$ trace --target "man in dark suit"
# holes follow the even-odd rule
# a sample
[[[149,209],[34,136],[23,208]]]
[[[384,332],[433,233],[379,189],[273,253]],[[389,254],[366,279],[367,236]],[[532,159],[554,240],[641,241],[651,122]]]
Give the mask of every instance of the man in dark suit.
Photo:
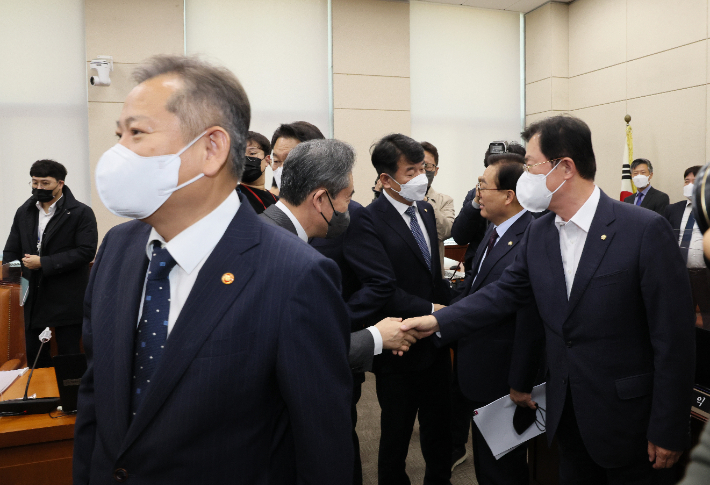
[[[640,158],[633,161],[631,167],[631,173],[633,182],[637,189],[636,194],[626,197],[624,202],[636,205],[656,212],[663,216],[666,208],[669,204],[669,196],[665,193],[658,190],[651,186],[650,181],[653,176],[653,167],[651,161]]]
[[[596,167],[589,128],[582,120],[562,115],[534,123],[522,135],[528,142],[526,161],[527,173],[517,183],[517,196],[523,207],[539,211],[548,207],[552,212],[532,222],[520,243],[517,258],[496,283],[491,284],[451,306],[429,315],[404,323],[403,329],[420,328],[422,337],[433,331],[439,331],[443,343],[472,334],[474,330],[496,323],[507,313],[535,301],[545,327],[548,368],[546,422],[549,441],[556,435],[560,451],[560,484],[650,483],[652,470],[671,467],[689,443],[689,409],[693,382],[694,348],[694,324],[689,283],[673,232],[665,219],[650,211],[640,211],[606,197],[594,183]],[[535,406],[529,395],[511,391],[511,397],[520,405]]]
[[[96,219],[91,208],[76,200],[69,187],[65,185],[67,170],[62,164],[52,160],[37,160],[30,169],[33,195],[17,210],[10,233],[3,252],[4,263],[20,260],[22,265],[22,275],[29,283],[24,309],[26,352],[28,364],[32,365],[37,357],[37,367],[52,367],[49,345],[44,345],[39,356],[40,344],[39,335],[47,327],[54,327],[59,354],[80,354],[81,328],[84,295],[89,277],[89,265],[96,253],[98,238]]]
[[[532,304],[517,312],[510,313],[495,325],[458,341],[456,355],[459,385],[468,402],[468,421],[473,410],[482,407],[507,394],[513,389],[519,392],[530,393],[536,377],[544,347],[544,334],[540,325],[535,323],[539,318],[536,305]],[[500,154],[489,157],[490,162],[477,186],[481,215],[491,223],[482,243],[478,247],[471,272],[467,274],[464,292],[453,300],[452,304],[498,280],[505,268],[513,263],[526,229],[533,219],[532,214],[521,207],[515,195],[516,183],[523,171],[524,158],[517,154]],[[474,465],[479,485],[517,484],[528,485],[527,447],[521,446],[497,460],[474,422],[472,438]]]
[[[106,235],[94,265],[85,302],[84,339],[89,367],[81,382],[74,442],[74,484],[125,482],[140,484],[169,483],[349,483],[352,476],[352,443],[350,435],[351,375],[348,364],[348,313],[341,298],[338,266],[289,234],[259,219],[244,197],[234,192],[244,167],[243,157],[251,110],[245,93],[232,73],[195,59],[159,55],[135,73],[139,84],[128,95],[118,123],[119,144],[101,156],[96,172],[98,191],[104,204],[113,212],[141,219],[117,226]],[[278,293],[278,303],[264,296]]]
[[[354,192],[352,170],[355,160],[355,153],[351,146],[337,140],[314,140],[301,143],[291,150],[284,165],[281,189],[281,199],[278,204],[268,208],[261,216],[270,222],[281,227],[298,236],[305,242],[309,241],[323,255],[335,261],[341,270],[343,289],[343,298],[345,302],[360,286],[359,280],[345,260],[342,248],[351,215],[363,207],[350,198]],[[353,485],[362,484],[362,471],[359,448],[359,440],[355,429],[357,421],[357,403],[361,394],[361,385],[365,378],[364,372],[371,370],[374,357],[385,349],[403,352],[416,340],[399,329],[401,319],[386,318],[376,324],[365,328],[355,324],[351,326],[349,361],[353,372],[353,398],[351,410],[354,456]]]
[[[362,282],[362,288],[350,297],[348,304],[355,321],[366,327],[387,316],[404,318],[422,313],[430,313],[449,301],[449,287],[440,272],[435,218],[432,207],[423,201],[428,183],[423,167],[424,151],[418,142],[400,133],[385,137],[376,143],[371,152],[372,162],[382,182],[384,194],[365,208],[355,213],[344,246],[345,258]],[[414,422],[418,412],[423,456],[426,462],[425,484],[448,484],[450,477],[451,442],[449,424],[450,409],[448,393],[450,358],[448,350],[435,348],[430,339],[423,339],[401,357],[386,352],[376,358],[373,367],[376,377],[376,389],[381,411],[381,435],[378,463],[378,483],[396,485],[409,483],[405,463]]]

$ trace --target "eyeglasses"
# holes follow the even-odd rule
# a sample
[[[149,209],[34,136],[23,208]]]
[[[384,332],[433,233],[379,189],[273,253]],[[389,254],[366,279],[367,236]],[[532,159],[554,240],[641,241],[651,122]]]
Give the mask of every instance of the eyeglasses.
[[[529,172],[529,169],[549,162],[550,163],[560,160],[565,157],[560,157],[560,158],[548,160],[546,161],[531,165],[524,164],[523,167],[526,172]]]
[[[27,183],[33,188],[38,188],[47,189],[55,183],[47,180],[39,181],[31,180],[31,181]]]
[[[481,187],[481,186],[480,182],[476,184],[476,189],[478,192],[488,190],[494,190],[496,191],[507,190],[509,189],[491,188],[485,188]]]
[[[438,167],[434,164],[426,163],[424,165],[425,170],[428,171],[433,171]]]

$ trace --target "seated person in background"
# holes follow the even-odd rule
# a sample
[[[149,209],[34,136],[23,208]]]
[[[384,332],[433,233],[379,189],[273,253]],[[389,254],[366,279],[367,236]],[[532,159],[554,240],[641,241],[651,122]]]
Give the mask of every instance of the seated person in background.
[[[265,177],[264,172],[266,168],[270,163],[271,145],[266,137],[257,132],[249,131],[247,137],[246,158],[244,171],[241,182],[238,186],[238,190],[245,196],[254,210],[260,215],[268,207],[276,203],[279,199],[275,195],[265,189],[264,182]]]
[[[531,304],[517,312],[513,312],[501,318],[498,323],[474,335],[459,339],[457,343],[456,362],[458,383],[466,400],[465,429],[466,433],[474,410],[482,407],[511,392],[530,393],[538,373],[544,348],[544,334],[536,304]],[[453,300],[452,304],[462,298],[475,293],[486,286],[497,281],[502,273],[515,259],[521,247],[520,243],[528,226],[534,219],[531,213],[522,208],[516,197],[516,184],[523,172],[524,157],[513,153],[490,155],[489,163],[477,188],[482,215],[490,224],[485,236],[477,249],[472,270],[466,277],[463,293]],[[509,484],[528,485],[527,446],[521,446],[497,460],[473,421],[472,441],[475,471],[479,485],[505,485]],[[459,448],[459,456],[465,456],[465,442],[453,444]]]
[[[53,160],[38,160],[30,168],[32,195],[17,211],[3,253],[3,261],[7,263],[16,260],[21,260],[23,277],[29,281],[28,294],[23,308],[24,312],[27,365],[32,366],[40,349],[39,334],[47,327],[54,327],[59,354],[80,354],[84,295],[89,279],[89,265],[95,256],[98,242],[97,223],[91,208],[76,200],[65,182],[67,171],[63,165]],[[36,367],[52,367],[49,345],[44,345]]]
[[[274,175],[270,191],[275,195],[279,195],[282,173],[283,164],[291,150],[297,145],[302,142],[315,139],[326,139],[321,131],[314,125],[305,121],[297,121],[292,123],[280,125],[276,130],[272,136],[271,144],[273,152],[272,163],[271,167]]]
[[[464,264],[465,271],[469,271],[472,265],[472,261],[478,246],[482,240],[488,226],[486,220],[481,217],[475,188],[469,191],[465,198],[462,208],[456,217],[452,226],[451,235],[457,244],[462,245],[469,245],[465,255]],[[492,142],[488,148],[484,155],[484,166],[488,168],[488,158],[491,154],[504,153],[514,153],[525,157],[525,148],[518,143],[510,142]]]
[[[653,167],[650,160],[640,158],[633,161],[631,165],[631,170],[632,180],[637,189],[636,194],[626,197],[624,202],[633,204],[656,212],[663,216],[666,208],[669,204],[669,196],[666,194],[652,187],[650,182],[653,176]]]
[[[691,202],[695,178],[701,166],[694,166],[685,170],[683,193],[686,199],[670,205],[665,209],[665,216],[669,221],[677,237],[680,250],[686,264],[690,278],[693,295],[693,308],[699,307],[705,325],[710,324],[710,283],[707,269],[703,255],[703,237],[693,215]]]
[[[444,276],[444,241],[451,236],[451,230],[455,217],[455,213],[453,199],[448,195],[437,192],[432,186],[433,181],[439,170],[438,163],[439,156],[438,151],[435,146],[428,142],[421,142],[425,155],[424,161],[425,165],[425,171],[428,181],[428,188],[425,201],[432,205],[435,215],[439,250],[440,264],[442,272],[442,276]]]

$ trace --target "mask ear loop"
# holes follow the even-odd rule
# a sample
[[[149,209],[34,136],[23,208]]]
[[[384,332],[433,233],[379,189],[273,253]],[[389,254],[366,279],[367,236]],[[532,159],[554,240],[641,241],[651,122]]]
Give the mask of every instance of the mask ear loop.
[[[206,174],[201,173],[196,176],[172,189],[166,190],[161,193],[161,195],[168,195],[196,181],[201,178]],[[182,154],[193,145],[206,134],[209,130],[205,130],[182,149],[174,156],[178,157]]]
[[[564,180],[561,185],[547,196],[547,198],[551,198],[566,182],[566,180]],[[545,175],[545,179],[560,165],[561,161],[561,158],[552,170]]]
[[[536,409],[536,413],[535,422],[537,429],[542,432],[545,432],[546,428],[546,410],[540,406],[538,405]],[[539,411],[540,417],[541,418],[536,417]]]

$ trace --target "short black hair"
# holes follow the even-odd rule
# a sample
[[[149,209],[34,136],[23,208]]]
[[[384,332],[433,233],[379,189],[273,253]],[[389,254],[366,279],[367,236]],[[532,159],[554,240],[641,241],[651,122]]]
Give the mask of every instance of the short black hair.
[[[684,173],[684,179],[691,173],[695,176],[697,176],[697,174],[702,167],[699,165],[698,165],[687,168]]]
[[[280,137],[297,139],[300,142],[316,139],[325,139],[325,137],[319,129],[314,125],[305,121],[298,121],[286,124],[281,124],[273,134],[271,141],[272,148]]]
[[[419,164],[423,162],[424,158],[424,150],[421,144],[413,139],[405,135],[397,133],[385,136],[371,147],[371,161],[378,175],[385,173],[392,176],[396,173],[399,159],[403,156],[411,164]]]
[[[523,158],[525,155],[525,148],[520,144],[516,142],[506,142],[506,154],[511,153],[521,155]],[[490,164],[489,157],[492,157],[490,143],[484,155],[484,167],[488,167]],[[503,155],[501,154],[492,154],[495,155]]]
[[[653,174],[653,168],[652,163],[647,159],[640,158],[633,160],[633,161],[630,168],[632,172],[636,167],[637,167],[642,164],[643,164],[647,165],[649,172],[649,173]]]
[[[30,177],[52,177],[59,181],[64,181],[67,174],[66,168],[60,163],[50,159],[42,159],[33,163],[30,170]]]
[[[515,192],[518,180],[524,171],[524,158],[520,155],[516,153],[505,153],[503,154],[496,154],[489,157],[489,166],[493,166],[497,167],[497,188],[504,190],[511,190]]]
[[[260,149],[264,152],[265,156],[270,155],[272,150],[271,145],[268,139],[263,135],[257,132],[252,131],[248,131],[246,141],[248,145],[249,142],[253,142],[258,145]]]
[[[424,151],[428,152],[433,156],[435,163],[436,166],[438,167],[439,156],[437,148],[432,144],[428,142],[424,141],[420,143]]]
[[[591,140],[591,132],[587,124],[578,118],[570,116],[555,116],[541,120],[530,125],[521,135],[527,143],[534,135],[539,135],[540,150],[549,161],[565,157],[572,158],[581,178],[593,181],[596,173],[596,163]]]

